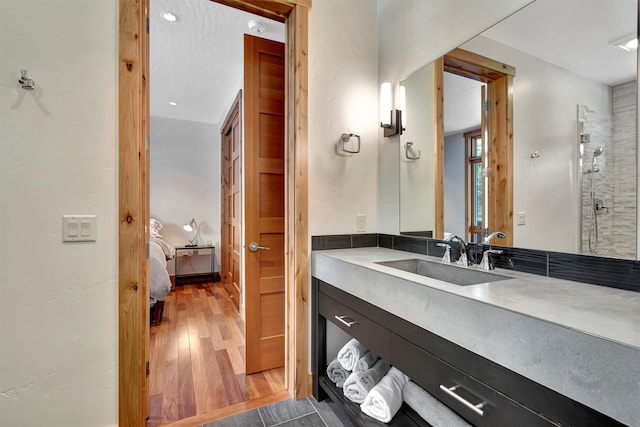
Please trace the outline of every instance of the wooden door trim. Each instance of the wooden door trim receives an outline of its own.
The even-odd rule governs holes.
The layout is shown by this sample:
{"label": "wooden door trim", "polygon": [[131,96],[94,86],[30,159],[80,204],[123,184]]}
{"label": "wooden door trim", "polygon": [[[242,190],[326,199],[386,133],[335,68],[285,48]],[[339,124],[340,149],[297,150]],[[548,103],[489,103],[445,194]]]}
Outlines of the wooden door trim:
{"label": "wooden door trim", "polygon": [[505,75],[509,75],[515,78],[515,68],[509,65],[460,48],[456,48],[445,55],[445,71],[485,82],[493,81]]}
{"label": "wooden door trim", "polygon": [[312,0],[212,0],[212,1],[251,13],[266,17],[281,22],[285,22],[295,7],[301,7],[307,9],[311,9],[312,4]]}
{"label": "wooden door trim", "polygon": [[[500,132],[496,132],[492,137],[494,146],[499,148],[500,158],[491,160],[494,167],[497,161],[501,168],[493,167],[490,187],[504,189],[500,205],[494,203],[492,216],[498,212],[502,212],[500,223],[504,224],[498,231],[506,233],[506,239],[499,240],[501,245],[513,246],[513,96],[512,92],[513,81],[516,71],[514,67],[462,49],[456,48],[435,62],[434,84],[435,86],[434,95],[435,113],[434,148],[436,164],[436,231],[435,238],[442,238],[444,230],[444,186],[442,181],[444,173],[443,122],[443,103],[438,100],[445,95],[437,93],[443,82],[443,75],[439,75],[442,70],[487,83],[491,87],[500,86],[494,92],[496,99],[492,101],[492,108],[501,109],[502,113],[501,120],[494,119],[493,127],[500,126]],[[490,198],[492,194],[491,188],[489,194]],[[489,220],[490,224],[496,223]]]}
{"label": "wooden door trim", "polygon": [[148,125],[148,87],[147,83],[148,61],[148,37],[146,29],[147,0],[119,0],[119,56],[118,60],[119,78],[119,210],[118,214],[119,228],[118,310],[119,344],[118,348],[119,362],[119,425],[143,425],[148,411],[148,399],[146,369],[148,343],[147,339],[148,317],[148,264],[146,256],[146,244],[148,240],[148,166],[146,144]]}
{"label": "wooden door trim", "polygon": [[222,121],[223,125],[220,131],[221,135],[225,133],[225,129],[228,129],[231,124],[232,119],[236,116],[235,110],[237,109],[239,113],[242,106],[241,101],[242,103],[242,90],[241,88],[232,103],[230,108],[223,122]]}
{"label": "wooden door trim", "polygon": [[433,92],[434,96],[434,153],[435,175],[435,238],[443,239],[444,235],[444,128],[443,114],[444,106],[444,58],[441,57],[434,61],[434,88]]}
{"label": "wooden door trim", "polygon": [[286,139],[285,156],[285,200],[286,230],[285,242],[286,276],[285,280],[287,313],[286,320],[285,380],[287,388],[295,399],[299,399],[309,395],[308,374],[308,350],[309,346],[308,327],[309,318],[308,305],[309,272],[308,268],[309,248],[308,221],[308,8],[298,5],[293,8],[286,23],[287,27],[285,77],[286,81],[285,98],[285,135]]}
{"label": "wooden door trim", "polygon": [[[146,27],[147,0],[119,0],[119,80],[118,87],[119,109],[119,244],[118,315],[119,343],[118,347],[119,395],[119,425],[143,426],[147,415],[145,366],[148,343],[144,344],[148,319],[146,291],[148,295],[146,248],[148,225],[148,195],[145,189],[149,180],[146,150],[148,119],[147,59],[148,38]],[[308,96],[308,13],[312,0],[221,0],[217,2],[241,9],[249,8],[263,16],[279,16],[287,25],[287,78],[286,135],[288,159],[286,163],[287,195],[286,205],[287,239],[285,250],[287,254],[286,281],[287,318],[286,384],[290,394],[297,399],[308,395],[308,261],[309,249],[308,226],[307,174]]]}

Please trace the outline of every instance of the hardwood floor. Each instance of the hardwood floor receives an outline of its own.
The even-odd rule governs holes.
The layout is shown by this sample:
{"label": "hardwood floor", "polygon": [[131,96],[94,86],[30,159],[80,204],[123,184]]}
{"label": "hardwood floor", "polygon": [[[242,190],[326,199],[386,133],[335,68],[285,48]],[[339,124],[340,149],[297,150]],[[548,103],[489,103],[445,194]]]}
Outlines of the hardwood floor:
{"label": "hardwood floor", "polygon": [[244,321],[237,313],[231,301],[220,284],[205,283],[196,285],[191,284],[174,287],[165,300],[164,315],[160,325],[152,326],[150,332],[150,415],[147,426],[176,425],[194,425],[235,414],[259,406],[288,398],[284,378],[284,367],[245,376],[245,356]]}

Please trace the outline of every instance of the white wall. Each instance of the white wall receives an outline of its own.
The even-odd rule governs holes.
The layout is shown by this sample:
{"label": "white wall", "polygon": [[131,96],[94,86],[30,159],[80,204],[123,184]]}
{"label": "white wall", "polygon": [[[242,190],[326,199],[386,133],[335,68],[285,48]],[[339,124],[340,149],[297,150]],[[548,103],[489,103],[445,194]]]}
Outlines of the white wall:
{"label": "white wall", "polygon": [[[378,0],[379,52],[379,83],[389,81],[393,84],[405,78],[414,71],[444,54],[530,2],[530,0],[488,0],[480,2],[470,2],[466,0]],[[379,170],[379,232],[384,233],[395,234],[399,233],[399,148],[399,137],[384,138],[379,130],[378,166]]]}
{"label": "white wall", "polygon": [[[516,76],[513,81],[514,151],[513,158],[514,176],[514,217],[517,212],[526,212],[526,224],[522,226],[514,225],[514,246],[574,253],[578,251],[579,185],[577,127],[577,104],[583,104],[596,111],[611,112],[611,89],[607,86],[589,79],[578,76],[561,68],[483,37],[478,37],[461,47],[516,67]],[[532,160],[529,154],[537,150],[541,153],[539,158]]]}
{"label": "white wall", "polygon": [[[117,2],[92,0],[43,1],[1,0],[0,5],[0,245],[0,425],[8,426],[117,426],[118,367],[117,362],[117,263],[118,215],[117,72],[118,44]],[[62,244],[62,214],[97,214],[97,241],[93,243]],[[25,91],[17,86],[20,68],[26,68],[37,85],[35,91]]]}
{"label": "white wall", "polygon": [[[356,233],[356,214],[367,214],[367,232],[378,232],[377,200],[378,126],[377,24],[376,3],[370,0],[322,0],[314,2],[309,18],[309,228],[310,235]],[[361,136],[361,150],[359,154],[345,154],[335,151],[342,133],[354,133]]]}
{"label": "white wall", "polygon": [[444,140],[444,233],[453,233],[463,236],[467,236],[466,217],[466,206],[465,199],[466,195],[465,184],[465,171],[467,162],[466,155],[464,132],[448,136]]}
{"label": "white wall", "polygon": [[[400,139],[399,149],[400,175],[400,210],[401,218],[400,231],[405,232],[419,232],[430,231],[435,234],[435,174],[433,149],[434,121],[426,119],[434,116],[433,92],[434,68],[433,64],[428,64],[415,72],[400,83],[406,88],[406,109],[404,113],[406,128]],[[413,143],[407,155],[405,145],[408,141]],[[421,156],[418,160],[409,159],[409,157]]]}
{"label": "white wall", "polygon": [[[150,216],[164,223],[161,232],[164,240],[173,246],[184,246],[193,237],[193,233],[184,231],[182,227],[186,221],[193,217],[199,226],[198,243],[204,246],[210,240],[216,248],[216,271],[219,271],[220,253],[221,204],[220,185],[221,176],[220,167],[220,138],[219,127],[213,124],[181,120],[152,116],[150,122],[151,143],[150,148]],[[181,272],[205,271],[209,270],[209,256],[191,258],[181,264]],[[168,271],[173,274],[173,262],[169,262]]]}

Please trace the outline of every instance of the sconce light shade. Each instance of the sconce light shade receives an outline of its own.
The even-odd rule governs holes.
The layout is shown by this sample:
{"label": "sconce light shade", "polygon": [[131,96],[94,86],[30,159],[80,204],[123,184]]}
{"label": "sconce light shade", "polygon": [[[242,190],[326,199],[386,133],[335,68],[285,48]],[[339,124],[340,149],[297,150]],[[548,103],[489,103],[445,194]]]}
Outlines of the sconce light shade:
{"label": "sconce light shade", "polygon": [[392,92],[391,83],[385,82],[381,85],[380,100],[380,125],[384,130],[384,136],[387,137],[402,133],[401,121],[401,110],[397,109],[393,110],[392,101],[393,97]]}
{"label": "sconce light shade", "polygon": [[194,218],[192,218],[186,222],[183,226],[183,229],[188,232],[194,231],[194,233],[193,237],[186,246],[197,246],[198,244],[198,226]]}
{"label": "sconce light shade", "polygon": [[401,129],[401,134],[406,128],[407,119],[406,96],[406,87],[401,85],[400,84],[399,89],[397,107],[397,109],[401,111],[402,115],[401,116],[401,121],[399,125]]}
{"label": "sconce light shade", "polygon": [[391,115],[390,113],[392,109],[392,92],[391,83],[386,82],[381,84],[380,103],[380,117],[381,127],[386,127],[391,125]]}

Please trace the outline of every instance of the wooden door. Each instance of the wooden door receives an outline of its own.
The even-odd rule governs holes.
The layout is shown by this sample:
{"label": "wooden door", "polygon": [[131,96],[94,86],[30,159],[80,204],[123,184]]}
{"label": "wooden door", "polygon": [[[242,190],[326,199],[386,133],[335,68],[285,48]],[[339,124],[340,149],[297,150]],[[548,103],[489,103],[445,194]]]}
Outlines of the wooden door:
{"label": "wooden door", "polygon": [[242,226],[241,203],[242,192],[241,188],[241,155],[242,145],[241,108],[241,93],[239,93],[224,123],[221,135],[221,171],[222,175],[221,180],[222,184],[221,193],[222,200],[221,243],[221,282],[238,310],[239,309],[242,291],[241,264],[241,230]]}
{"label": "wooden door", "polygon": [[[246,345],[246,372],[252,373],[284,365],[285,335],[285,260],[284,250],[285,238],[285,181],[284,170],[285,126],[284,108],[285,98],[285,44],[246,35],[244,42],[245,81],[245,281]],[[263,248],[250,250],[252,242]]]}

